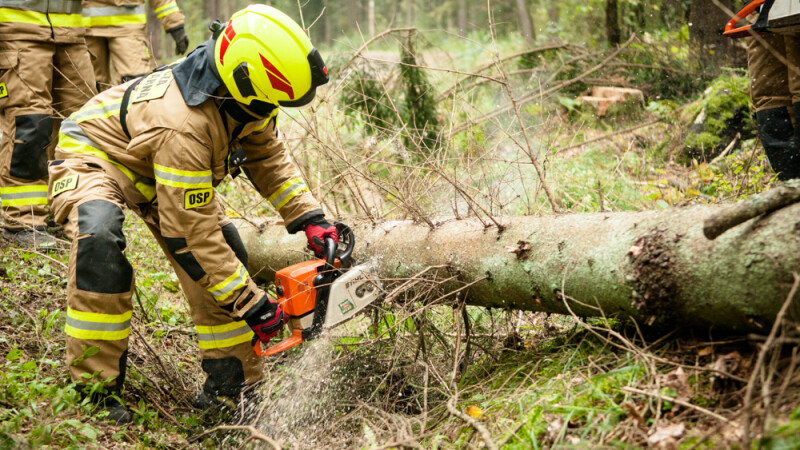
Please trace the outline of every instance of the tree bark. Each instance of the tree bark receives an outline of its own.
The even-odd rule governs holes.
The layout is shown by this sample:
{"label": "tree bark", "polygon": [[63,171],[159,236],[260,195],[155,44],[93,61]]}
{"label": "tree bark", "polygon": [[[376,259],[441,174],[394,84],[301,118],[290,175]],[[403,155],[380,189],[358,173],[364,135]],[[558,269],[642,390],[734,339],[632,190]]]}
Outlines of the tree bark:
{"label": "tree bark", "polygon": [[220,16],[219,12],[219,6],[217,0],[206,0],[205,4],[206,6],[206,14],[212,21],[218,19],[224,21],[225,19]]}
{"label": "tree bark", "polygon": [[406,0],[406,15],[407,13],[406,21],[408,27],[413,27],[415,22],[415,17],[416,13],[415,8],[415,0]]}
{"label": "tree bark", "polygon": [[559,21],[559,14],[558,5],[554,2],[547,10],[549,21],[553,26],[557,25]]}
{"label": "tree bark", "polygon": [[619,46],[621,42],[621,34],[618,13],[618,0],[606,0],[605,21],[606,35],[610,46],[615,47]]}
{"label": "tree bark", "polygon": [[535,43],[535,34],[531,17],[527,7],[527,0],[516,0],[517,9],[521,30],[528,47],[533,47]]}
{"label": "tree bark", "polygon": [[[357,238],[355,260],[372,264],[383,279],[409,277],[431,266],[446,266],[459,277],[441,287],[453,290],[486,276],[463,292],[469,305],[568,314],[567,303],[578,316],[606,315],[634,319],[643,324],[721,330],[764,331],[775,318],[793,283],[793,272],[800,272],[800,204],[795,204],[732,228],[712,242],[703,236],[703,220],[723,210],[725,206],[701,206],[642,212],[568,214],[537,217],[514,217],[501,219],[507,228],[501,233],[475,220],[450,220],[439,223],[435,230],[407,221],[379,224],[351,223]],[[262,233],[243,221],[238,227],[249,254],[249,272],[267,280],[274,279],[274,271],[304,260],[305,237],[302,232],[290,237],[277,222],[264,222]]]}
{"label": "tree bark", "polygon": [[458,19],[459,37],[466,37],[467,33],[467,4],[466,0],[458,0]]}
{"label": "tree bark", "polygon": [[368,36],[371,37],[375,36],[375,0],[367,0],[367,9],[368,31]]}
{"label": "tree bark", "polygon": [[163,30],[159,21],[150,2],[147,2],[146,9],[146,18],[147,22],[146,29],[150,48],[157,66],[162,65],[161,60],[163,53],[163,49],[162,38]]}

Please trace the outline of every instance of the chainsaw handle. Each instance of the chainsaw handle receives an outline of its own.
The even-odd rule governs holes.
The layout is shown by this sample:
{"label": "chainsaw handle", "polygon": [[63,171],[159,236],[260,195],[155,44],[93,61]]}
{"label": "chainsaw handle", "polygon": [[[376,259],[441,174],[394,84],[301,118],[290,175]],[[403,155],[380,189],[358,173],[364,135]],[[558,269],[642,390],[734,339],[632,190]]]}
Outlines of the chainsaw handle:
{"label": "chainsaw handle", "polygon": [[766,1],[764,0],[754,0],[746,5],[727,22],[723,35],[733,38],[746,37],[751,34],[751,26],[750,24],[737,28],[735,28],[738,22],[744,19],[755,11],[760,6]]}
{"label": "chainsaw handle", "polygon": [[324,247],[325,251],[325,255],[326,269],[331,270],[335,270],[334,263],[336,256],[337,244],[335,240],[329,237],[325,237]]}

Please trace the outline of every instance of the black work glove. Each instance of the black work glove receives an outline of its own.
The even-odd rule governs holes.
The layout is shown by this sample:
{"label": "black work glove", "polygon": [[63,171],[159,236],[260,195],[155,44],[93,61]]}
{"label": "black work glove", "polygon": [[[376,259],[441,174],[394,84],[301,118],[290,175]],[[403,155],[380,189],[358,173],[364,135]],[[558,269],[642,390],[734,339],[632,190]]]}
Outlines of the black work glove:
{"label": "black work glove", "polygon": [[189,41],[186,35],[185,30],[183,25],[181,25],[166,31],[171,35],[174,40],[176,44],[175,50],[177,54],[182,55],[185,53],[189,45]]}
{"label": "black work glove", "polygon": [[264,295],[257,305],[256,305],[243,316],[244,320],[253,329],[259,341],[266,343],[278,333],[287,321],[287,319],[280,305],[274,300]]}

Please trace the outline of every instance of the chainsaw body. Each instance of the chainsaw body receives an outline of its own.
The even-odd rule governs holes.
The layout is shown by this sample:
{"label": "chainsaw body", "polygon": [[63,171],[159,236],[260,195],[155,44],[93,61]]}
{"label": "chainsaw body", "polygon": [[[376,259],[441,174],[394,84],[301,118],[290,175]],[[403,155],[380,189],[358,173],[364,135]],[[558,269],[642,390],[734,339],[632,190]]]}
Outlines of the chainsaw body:
{"label": "chainsaw body", "polygon": [[350,258],[355,241],[351,230],[345,225],[337,223],[337,231],[344,249],[340,251],[332,239],[325,239],[326,259],[316,259],[289,266],[277,272],[275,281],[277,300],[288,319],[288,327],[291,332],[291,336],[264,350],[258,341],[254,348],[256,354],[263,356],[272,356],[318,336],[323,331],[337,326],[349,320],[380,296],[380,285],[376,276],[367,265],[352,266]]}

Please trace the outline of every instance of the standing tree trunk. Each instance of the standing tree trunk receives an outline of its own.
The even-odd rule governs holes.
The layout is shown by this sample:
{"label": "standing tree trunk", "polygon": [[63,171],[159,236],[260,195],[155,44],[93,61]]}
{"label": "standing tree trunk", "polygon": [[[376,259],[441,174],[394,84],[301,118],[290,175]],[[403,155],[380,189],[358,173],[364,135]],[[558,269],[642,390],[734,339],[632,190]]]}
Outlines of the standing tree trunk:
{"label": "standing tree trunk", "polygon": [[550,7],[547,10],[548,18],[550,23],[554,25],[558,24],[559,20],[559,13],[558,6],[556,3],[552,3]]}
{"label": "standing tree trunk", "polygon": [[527,0],[516,0],[517,9],[521,30],[528,47],[533,47],[535,43],[535,34],[531,17],[526,4]]}
{"label": "standing tree trunk", "polygon": [[206,14],[212,21],[217,19],[224,20],[219,14],[220,10],[219,9],[218,0],[206,0],[205,4],[206,8]]}
{"label": "standing tree trunk", "polygon": [[744,51],[735,45],[736,41],[723,36],[722,32],[726,23],[730,18],[728,11],[734,10],[734,0],[693,0],[689,11],[690,37],[697,49],[700,62],[713,68],[724,66],[744,67],[746,63]]}
{"label": "standing tree trunk", "polygon": [[161,61],[163,48],[162,39],[163,29],[155,13],[151,3],[147,2],[146,10],[147,12],[147,23],[146,27],[149,43],[156,65],[157,66],[162,65]]}
{"label": "standing tree trunk", "polygon": [[606,0],[605,19],[606,36],[610,46],[615,47],[619,46],[621,42],[621,34],[619,22],[618,5],[618,0]]}
{"label": "standing tree trunk", "polygon": [[466,37],[467,33],[467,0],[459,0],[458,5],[458,15],[457,19],[460,37]]}
{"label": "standing tree trunk", "polygon": [[370,37],[375,36],[375,0],[368,0],[367,12],[368,20],[368,36]]}
{"label": "standing tree trunk", "polygon": [[[451,278],[441,287],[450,292],[475,282],[459,294],[471,305],[569,314],[567,306],[579,316],[610,315],[668,327],[690,327],[721,330],[768,330],[794,282],[793,272],[800,272],[800,202],[733,227],[712,241],[703,236],[703,221],[728,208],[724,205],[710,205],[645,212],[591,213],[499,218],[506,227],[502,233],[475,220],[453,220],[437,223],[436,229],[407,221],[388,222],[375,226],[368,223],[351,223],[357,240],[355,260],[371,264],[383,279],[403,280],[431,267],[444,267],[441,278]],[[282,224],[263,225],[261,233],[243,221],[238,226],[249,255],[249,271],[273,280],[274,271],[303,260],[304,233],[288,236]]]}
{"label": "standing tree trunk", "polygon": [[408,27],[413,27],[415,22],[415,0],[406,0],[405,5],[406,3],[406,10],[407,16],[406,21]]}

